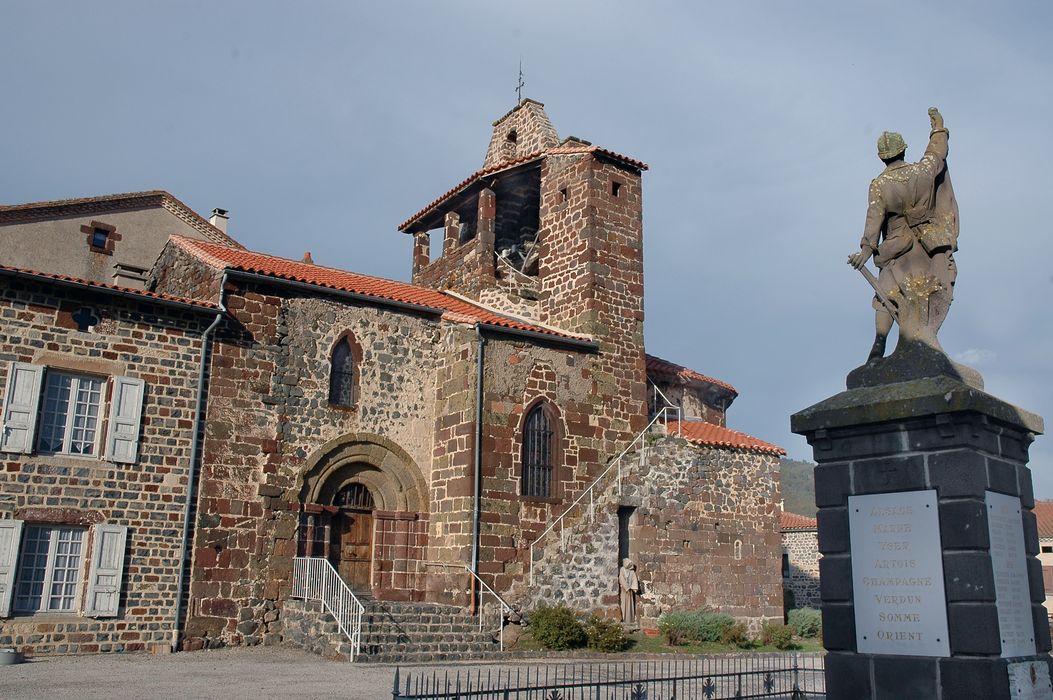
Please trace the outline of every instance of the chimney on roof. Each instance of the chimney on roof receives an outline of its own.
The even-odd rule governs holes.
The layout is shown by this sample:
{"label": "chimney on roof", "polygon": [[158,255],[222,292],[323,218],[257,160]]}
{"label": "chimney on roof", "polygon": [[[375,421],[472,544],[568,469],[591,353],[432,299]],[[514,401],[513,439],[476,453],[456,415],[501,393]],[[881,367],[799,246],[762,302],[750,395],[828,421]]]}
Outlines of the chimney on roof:
{"label": "chimney on roof", "polygon": [[309,264],[314,264],[314,262],[310,251],[306,251],[303,257],[302,262]]}
{"label": "chimney on roof", "polygon": [[209,219],[209,223],[224,233],[227,233],[228,229],[228,220],[229,222],[228,210],[220,208],[214,208]]}

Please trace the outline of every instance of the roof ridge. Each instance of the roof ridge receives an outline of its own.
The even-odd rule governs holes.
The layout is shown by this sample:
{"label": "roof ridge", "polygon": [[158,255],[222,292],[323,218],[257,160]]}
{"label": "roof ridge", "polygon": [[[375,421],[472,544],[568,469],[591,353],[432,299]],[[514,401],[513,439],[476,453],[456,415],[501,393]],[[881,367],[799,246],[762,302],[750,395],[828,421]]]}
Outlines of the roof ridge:
{"label": "roof ridge", "polygon": [[62,282],[104,290],[127,293],[159,301],[170,301],[202,308],[219,309],[218,305],[212,302],[159,292],[113,284],[66,275],[35,270],[28,268],[21,268],[0,264],[0,270],[17,274]]}
{"label": "roof ridge", "polygon": [[521,315],[513,314],[465,296],[451,290],[436,290],[444,294],[499,316],[515,321],[532,325],[565,335],[569,337],[591,342],[594,339],[590,335],[572,333],[561,328],[540,322]]}
{"label": "roof ridge", "polygon": [[[734,393],[737,398],[739,394],[738,390],[731,384],[719,379],[710,376],[653,354],[645,352],[645,361],[649,360],[655,363],[660,363],[675,368],[674,374],[684,379],[692,379],[698,381],[703,381],[710,384],[724,388]],[[658,368],[655,368],[656,371],[662,371]]]}

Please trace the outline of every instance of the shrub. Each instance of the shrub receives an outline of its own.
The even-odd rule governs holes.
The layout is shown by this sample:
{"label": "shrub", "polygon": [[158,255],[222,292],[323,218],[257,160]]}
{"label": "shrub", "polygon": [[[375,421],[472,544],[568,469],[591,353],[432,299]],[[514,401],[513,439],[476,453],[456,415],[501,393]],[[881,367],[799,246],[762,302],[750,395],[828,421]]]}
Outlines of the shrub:
{"label": "shrub", "polygon": [[765,625],[762,629],[761,644],[768,646],[773,646],[778,649],[783,650],[790,649],[793,645],[793,639],[794,631],[791,626],[782,624],[770,623]]}
{"label": "shrub", "polygon": [[799,608],[801,609],[790,610],[787,617],[789,626],[793,628],[795,634],[803,638],[817,637],[821,632],[822,623],[820,610],[812,608]]}
{"label": "shrub", "polygon": [[670,645],[677,645],[689,642],[720,642],[725,630],[734,624],[734,619],[728,615],[707,610],[697,611],[677,611],[663,614],[659,619],[658,624],[659,629],[666,637]]}
{"label": "shrub", "polygon": [[561,650],[585,646],[588,640],[585,629],[574,613],[568,607],[560,606],[540,606],[534,609],[529,618],[529,624],[533,638],[546,649]]}
{"label": "shrub", "polygon": [[630,641],[621,624],[614,620],[593,615],[589,619],[585,627],[588,640],[588,648],[603,652],[618,652],[626,650],[629,646]]}
{"label": "shrub", "polygon": [[740,648],[748,648],[753,645],[752,640],[749,638],[748,629],[745,623],[737,622],[724,629],[720,639],[721,643],[729,645],[734,645]]}

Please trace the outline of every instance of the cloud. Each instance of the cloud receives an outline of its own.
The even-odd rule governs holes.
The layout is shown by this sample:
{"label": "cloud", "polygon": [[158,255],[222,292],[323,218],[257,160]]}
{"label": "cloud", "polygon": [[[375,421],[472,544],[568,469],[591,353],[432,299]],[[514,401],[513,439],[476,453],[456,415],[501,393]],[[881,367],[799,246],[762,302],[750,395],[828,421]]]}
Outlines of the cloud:
{"label": "cloud", "polygon": [[997,356],[995,352],[987,349],[979,348],[969,348],[957,354],[953,357],[954,361],[968,365],[982,365],[994,360]]}

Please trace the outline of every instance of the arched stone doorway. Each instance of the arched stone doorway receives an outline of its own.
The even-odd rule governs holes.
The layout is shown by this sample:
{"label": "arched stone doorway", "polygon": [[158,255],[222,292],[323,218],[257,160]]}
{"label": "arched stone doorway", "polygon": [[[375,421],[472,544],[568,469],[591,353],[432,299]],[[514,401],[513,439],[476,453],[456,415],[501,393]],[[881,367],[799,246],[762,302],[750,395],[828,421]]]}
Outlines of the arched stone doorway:
{"label": "arched stone doorway", "polygon": [[356,593],[370,593],[383,599],[412,599],[420,589],[427,544],[427,496],[423,474],[407,453],[389,440],[376,435],[349,434],[325,444],[310,457],[300,483],[301,518],[298,553],[302,556],[326,557],[344,580]]}

